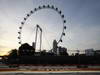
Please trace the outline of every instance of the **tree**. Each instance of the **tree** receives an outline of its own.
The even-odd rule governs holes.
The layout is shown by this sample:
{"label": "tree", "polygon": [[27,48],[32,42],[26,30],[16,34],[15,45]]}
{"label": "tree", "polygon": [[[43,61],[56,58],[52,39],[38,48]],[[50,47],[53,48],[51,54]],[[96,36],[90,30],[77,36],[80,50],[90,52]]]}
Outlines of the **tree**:
{"label": "tree", "polygon": [[17,49],[12,49],[9,53],[7,61],[6,61],[10,68],[11,67],[18,67],[18,58]]}
{"label": "tree", "polygon": [[17,56],[17,49],[12,49],[9,53],[8,57],[12,58],[16,58]]}

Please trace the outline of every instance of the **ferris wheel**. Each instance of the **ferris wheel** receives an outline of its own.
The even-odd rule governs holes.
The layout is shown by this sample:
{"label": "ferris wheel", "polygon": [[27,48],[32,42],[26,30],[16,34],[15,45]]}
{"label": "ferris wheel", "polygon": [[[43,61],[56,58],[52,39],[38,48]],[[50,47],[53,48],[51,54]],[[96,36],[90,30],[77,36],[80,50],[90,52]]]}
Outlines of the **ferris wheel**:
{"label": "ferris wheel", "polygon": [[[66,24],[65,16],[64,15],[61,10],[60,10],[56,7],[53,5],[42,5],[44,6],[39,6],[36,8],[35,8],[32,10],[27,14],[26,13],[26,18],[25,16],[22,22],[21,21],[21,26],[19,28],[18,35],[18,39],[19,41],[18,42],[20,45],[23,44],[23,37],[22,39],[23,35],[22,36],[23,32],[24,26],[28,25],[27,24],[28,21],[26,21],[32,18],[30,17],[38,11],[45,9],[51,10],[55,11],[59,16],[60,14],[61,22],[62,22],[60,36],[58,37],[57,44],[60,44],[58,43],[63,42],[63,36],[65,36]],[[40,24],[41,30],[42,28]],[[28,27],[26,27],[26,28],[27,28]],[[25,34],[25,33],[24,32],[24,34]],[[55,39],[56,39],[56,38],[55,37]],[[27,41],[26,42],[27,44]]]}

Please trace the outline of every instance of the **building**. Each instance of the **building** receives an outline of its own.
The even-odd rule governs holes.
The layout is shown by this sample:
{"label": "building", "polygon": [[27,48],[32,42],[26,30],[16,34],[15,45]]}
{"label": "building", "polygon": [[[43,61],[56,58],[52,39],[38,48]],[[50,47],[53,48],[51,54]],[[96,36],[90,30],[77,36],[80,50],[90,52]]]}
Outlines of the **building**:
{"label": "building", "polygon": [[35,51],[35,49],[27,43],[22,44],[19,48],[18,53],[18,55],[22,56],[23,55],[34,55]]}
{"label": "building", "polygon": [[55,39],[53,42],[53,53],[56,54],[57,54],[57,50],[58,46],[57,45],[57,41]]}
{"label": "building", "polygon": [[94,49],[90,48],[92,49],[85,49],[85,55],[88,56],[93,56],[94,54]]}
{"label": "building", "polygon": [[94,55],[98,56],[99,55],[100,57],[100,50],[95,50],[95,54]]}
{"label": "building", "polygon": [[67,48],[59,46],[57,51],[57,55],[62,55],[60,56],[64,55],[64,56],[68,55],[67,50]]}

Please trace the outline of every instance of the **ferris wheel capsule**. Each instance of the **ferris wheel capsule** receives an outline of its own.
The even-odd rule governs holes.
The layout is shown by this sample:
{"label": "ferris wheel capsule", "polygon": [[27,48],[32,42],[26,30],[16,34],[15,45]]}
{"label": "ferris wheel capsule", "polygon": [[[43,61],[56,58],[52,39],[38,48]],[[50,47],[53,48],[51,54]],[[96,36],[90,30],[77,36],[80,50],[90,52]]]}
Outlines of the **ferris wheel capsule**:
{"label": "ferris wheel capsule", "polygon": [[33,12],[31,9],[30,13],[32,14]]}
{"label": "ferris wheel capsule", "polygon": [[64,26],[64,29],[66,29],[66,26]]}
{"label": "ferris wheel capsule", "polygon": [[66,20],[62,21],[65,23],[66,23]]}
{"label": "ferris wheel capsule", "polygon": [[19,31],[18,34],[21,34]]}
{"label": "ferris wheel capsule", "polygon": [[51,8],[54,9],[54,6],[52,4]]}
{"label": "ferris wheel capsule", "polygon": [[58,11],[58,8],[56,8],[56,11]]}
{"label": "ferris wheel capsule", "polygon": [[62,34],[65,36],[65,33]]}
{"label": "ferris wheel capsule", "polygon": [[22,29],[22,27],[19,27],[19,29]]}
{"label": "ferris wheel capsule", "polygon": [[27,18],[28,17],[31,15],[27,14]]}
{"label": "ferris wheel capsule", "polygon": [[20,44],[21,44],[21,42],[17,42]]}
{"label": "ferris wheel capsule", "polygon": [[26,20],[26,18],[23,19]]}
{"label": "ferris wheel capsule", "polygon": [[20,39],[20,37],[17,38]]}
{"label": "ferris wheel capsule", "polygon": [[41,6],[37,7],[40,9],[41,9]]}
{"label": "ferris wheel capsule", "polygon": [[60,39],[60,42],[62,42],[62,39]]}
{"label": "ferris wheel capsule", "polygon": [[61,14],[61,11],[59,11],[59,14]]}
{"label": "ferris wheel capsule", "polygon": [[62,15],[62,18],[64,18],[64,15]]}
{"label": "ferris wheel capsule", "polygon": [[37,8],[35,8],[34,11],[37,11]]}
{"label": "ferris wheel capsule", "polygon": [[48,8],[50,8],[50,5],[47,5]]}
{"label": "ferris wheel capsule", "polygon": [[47,6],[43,5],[43,9],[44,8]]}
{"label": "ferris wheel capsule", "polygon": [[21,22],[22,26],[24,23],[25,22]]}

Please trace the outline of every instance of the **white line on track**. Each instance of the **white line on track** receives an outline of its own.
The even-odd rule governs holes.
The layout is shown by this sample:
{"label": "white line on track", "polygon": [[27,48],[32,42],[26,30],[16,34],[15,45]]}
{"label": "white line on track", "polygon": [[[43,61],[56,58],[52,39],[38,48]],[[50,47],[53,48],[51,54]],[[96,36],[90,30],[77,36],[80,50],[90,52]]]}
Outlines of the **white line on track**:
{"label": "white line on track", "polygon": [[48,71],[46,72],[42,71],[44,72],[40,71],[2,71],[4,72],[0,72],[0,74],[18,74],[16,73],[21,74],[23,74],[32,73],[30,74],[34,73],[32,74],[37,73],[37,74],[40,73],[38,74],[43,73],[100,73],[100,71]]}

